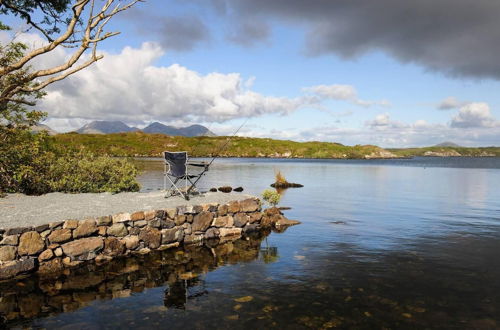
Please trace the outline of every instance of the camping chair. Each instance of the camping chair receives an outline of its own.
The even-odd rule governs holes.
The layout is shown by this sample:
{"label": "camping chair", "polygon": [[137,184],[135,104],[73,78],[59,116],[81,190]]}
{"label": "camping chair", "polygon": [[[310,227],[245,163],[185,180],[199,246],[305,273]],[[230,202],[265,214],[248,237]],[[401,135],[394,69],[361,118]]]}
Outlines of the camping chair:
{"label": "camping chair", "polygon": [[[171,184],[168,189],[175,188],[171,190],[171,196],[177,193],[187,200],[189,200],[189,194],[196,188],[196,184],[208,170],[210,164],[202,162],[188,162],[188,157],[187,152],[172,152],[164,151],[163,155],[165,163],[164,174],[164,190],[167,191],[167,178]],[[195,173],[190,173],[188,170],[188,166],[198,167],[202,168],[201,172]],[[184,180],[184,191],[177,184],[180,180]]]}

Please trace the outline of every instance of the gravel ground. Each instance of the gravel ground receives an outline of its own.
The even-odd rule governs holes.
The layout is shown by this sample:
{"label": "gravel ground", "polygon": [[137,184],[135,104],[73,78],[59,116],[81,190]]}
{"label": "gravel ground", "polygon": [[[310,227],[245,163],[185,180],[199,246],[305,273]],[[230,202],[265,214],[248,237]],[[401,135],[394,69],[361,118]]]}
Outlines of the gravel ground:
{"label": "gravel ground", "polygon": [[230,201],[246,199],[253,196],[237,193],[230,193],[210,192],[200,195],[191,197],[189,202],[178,196],[164,198],[165,192],[153,192],[151,193],[121,193],[117,194],[103,193],[74,194],[52,193],[40,196],[28,196],[20,194],[10,194],[4,198],[0,198],[0,228],[4,229],[45,224],[56,221],[71,219],[83,219],[126,212],[131,212],[155,209],[162,209],[185,205],[192,205],[208,203],[217,203],[222,204]]}

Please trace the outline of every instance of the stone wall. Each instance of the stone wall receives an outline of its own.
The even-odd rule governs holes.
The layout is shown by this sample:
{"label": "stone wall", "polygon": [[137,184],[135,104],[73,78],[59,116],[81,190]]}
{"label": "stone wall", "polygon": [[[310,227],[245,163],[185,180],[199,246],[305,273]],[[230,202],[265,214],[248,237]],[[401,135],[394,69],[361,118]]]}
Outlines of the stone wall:
{"label": "stone wall", "polygon": [[51,223],[34,227],[12,228],[0,231],[0,280],[9,279],[24,273],[37,272],[43,275],[59,272],[68,267],[74,267],[89,261],[100,263],[108,261],[116,257],[137,253],[145,254],[152,250],[162,250],[185,244],[199,243],[209,239],[239,238],[242,233],[255,231],[261,228],[286,226],[295,223],[286,219],[278,209],[272,208],[262,212],[260,201],[254,197],[240,201],[234,201],[227,204],[207,204],[191,206],[180,206],[176,208],[123,213],[82,220],[69,220]]}

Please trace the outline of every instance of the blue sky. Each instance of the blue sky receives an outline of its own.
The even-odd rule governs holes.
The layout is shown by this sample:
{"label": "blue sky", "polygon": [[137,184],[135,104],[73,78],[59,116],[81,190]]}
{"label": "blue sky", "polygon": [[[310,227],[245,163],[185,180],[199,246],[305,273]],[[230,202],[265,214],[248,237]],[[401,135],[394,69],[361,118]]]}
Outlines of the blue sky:
{"label": "blue sky", "polygon": [[149,0],[113,20],[108,29],[123,32],[99,46],[106,58],[91,68],[51,87],[41,107],[50,114],[47,124],[61,131],[74,129],[91,120],[121,120],[128,124],[142,127],[153,121],[180,126],[197,123],[206,125],[217,134],[229,134],[246,119],[250,119],[239,135],[288,139],[300,141],[313,140],[332,141],[347,144],[375,144],[385,147],[403,147],[431,145],[449,140],[467,146],[500,145],[500,65],[493,54],[499,49],[493,42],[500,37],[497,16],[500,6],[487,1],[448,0],[403,2],[394,0],[369,1],[283,0],[219,0],[157,1]]}

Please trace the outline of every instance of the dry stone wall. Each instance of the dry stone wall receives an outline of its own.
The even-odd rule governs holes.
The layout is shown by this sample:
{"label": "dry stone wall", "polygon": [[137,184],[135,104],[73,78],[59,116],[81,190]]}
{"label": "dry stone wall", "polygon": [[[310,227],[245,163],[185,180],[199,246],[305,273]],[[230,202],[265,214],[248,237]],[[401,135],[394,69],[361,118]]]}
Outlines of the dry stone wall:
{"label": "dry stone wall", "polygon": [[156,210],[139,211],[134,213],[123,213],[82,220],[68,220],[33,227],[11,228],[0,231],[0,280],[8,279],[25,273],[38,272],[43,275],[58,272],[68,267],[74,267],[88,261],[105,262],[117,257],[137,253],[145,254],[152,250],[176,247],[182,244],[199,243],[209,239],[218,239],[239,238],[241,234],[272,226],[278,227],[295,224],[284,217],[278,209],[274,208],[262,212],[260,202],[256,197],[240,201],[234,201],[227,204],[207,204]]}

